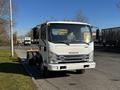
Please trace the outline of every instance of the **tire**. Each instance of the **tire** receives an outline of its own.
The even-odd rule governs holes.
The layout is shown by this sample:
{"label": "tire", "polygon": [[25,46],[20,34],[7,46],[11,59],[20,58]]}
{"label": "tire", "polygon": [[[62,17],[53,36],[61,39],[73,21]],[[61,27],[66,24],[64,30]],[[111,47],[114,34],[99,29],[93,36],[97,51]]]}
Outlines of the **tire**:
{"label": "tire", "polygon": [[84,74],[85,73],[85,69],[80,69],[82,70],[76,70],[76,73],[80,74]]}
{"label": "tire", "polygon": [[33,57],[31,53],[27,52],[27,57],[26,55],[27,59],[29,65],[35,65],[34,57]]}
{"label": "tire", "polygon": [[36,62],[34,58],[32,58],[28,60],[28,64],[32,66],[35,66],[36,64]]}
{"label": "tire", "polygon": [[28,66],[29,64],[31,67],[32,63],[30,59],[28,62]]}
{"label": "tire", "polygon": [[43,61],[42,62],[42,57],[39,53],[37,56],[36,54],[36,64],[38,64],[40,66]]}

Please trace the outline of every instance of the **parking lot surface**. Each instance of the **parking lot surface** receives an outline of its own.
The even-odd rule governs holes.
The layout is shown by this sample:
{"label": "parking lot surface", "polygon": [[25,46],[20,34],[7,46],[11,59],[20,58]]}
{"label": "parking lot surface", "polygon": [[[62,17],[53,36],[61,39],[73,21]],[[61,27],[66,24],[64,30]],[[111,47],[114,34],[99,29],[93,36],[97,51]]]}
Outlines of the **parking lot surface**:
{"label": "parking lot surface", "polygon": [[[33,77],[35,81],[36,85],[38,88],[38,90],[120,90],[120,53],[110,52],[106,52],[98,50],[98,52],[96,49],[94,55],[95,53],[94,59],[97,65],[95,69],[85,70],[87,71],[83,74],[78,74],[72,71],[66,72],[56,72],[49,74],[51,75],[46,78],[42,78],[40,75],[40,72],[38,68],[33,66],[29,66],[24,60],[24,64],[28,71]],[[26,51],[27,50],[18,48],[17,50],[16,48],[16,54],[17,52],[18,56],[25,60],[26,56]]]}

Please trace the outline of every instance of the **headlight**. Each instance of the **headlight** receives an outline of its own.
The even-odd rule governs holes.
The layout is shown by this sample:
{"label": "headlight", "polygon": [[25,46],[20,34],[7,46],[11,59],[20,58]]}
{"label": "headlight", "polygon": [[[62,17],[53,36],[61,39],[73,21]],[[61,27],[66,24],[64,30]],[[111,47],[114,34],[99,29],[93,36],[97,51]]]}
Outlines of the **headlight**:
{"label": "headlight", "polygon": [[57,55],[55,53],[51,52],[49,54],[49,58],[56,59]]}
{"label": "headlight", "polygon": [[57,59],[56,61],[57,58],[57,55],[55,53],[51,52],[49,54],[50,63],[57,63]]}
{"label": "headlight", "polygon": [[56,57],[58,58],[56,59],[61,60],[65,60],[65,57],[62,55]]}
{"label": "headlight", "polygon": [[89,55],[90,54],[86,55],[83,57],[84,61],[89,61]]}

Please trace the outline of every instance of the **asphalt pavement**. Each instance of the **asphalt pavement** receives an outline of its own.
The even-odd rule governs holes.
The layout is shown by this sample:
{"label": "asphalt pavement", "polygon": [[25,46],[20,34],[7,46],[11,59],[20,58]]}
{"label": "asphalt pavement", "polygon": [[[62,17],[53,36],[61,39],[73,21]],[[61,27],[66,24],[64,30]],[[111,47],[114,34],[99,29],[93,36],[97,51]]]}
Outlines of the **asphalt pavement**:
{"label": "asphalt pavement", "polygon": [[23,59],[22,64],[23,62],[24,66],[29,74],[32,76],[34,82],[38,88],[38,90],[120,90],[120,53],[110,52],[99,51],[95,50],[95,52],[94,59],[97,64],[96,68],[95,69],[85,70],[87,71],[83,74],[78,74],[72,71],[66,72],[52,72],[49,77],[45,78],[43,78],[40,76],[40,72],[39,68],[34,66],[30,66],[26,63],[25,58],[26,60],[26,49],[24,49],[16,48],[16,53],[17,53],[19,57]]}

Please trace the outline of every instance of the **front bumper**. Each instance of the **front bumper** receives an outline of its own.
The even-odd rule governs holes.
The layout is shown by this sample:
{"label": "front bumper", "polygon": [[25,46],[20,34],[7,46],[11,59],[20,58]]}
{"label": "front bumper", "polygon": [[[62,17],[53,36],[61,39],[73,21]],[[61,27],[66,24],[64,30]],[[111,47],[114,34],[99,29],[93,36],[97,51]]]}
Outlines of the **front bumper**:
{"label": "front bumper", "polygon": [[68,63],[64,64],[49,64],[47,65],[48,69],[48,70],[53,71],[59,71],[72,70],[85,69],[95,68],[96,64],[95,62],[86,62],[82,63],[70,63],[66,64]]}

